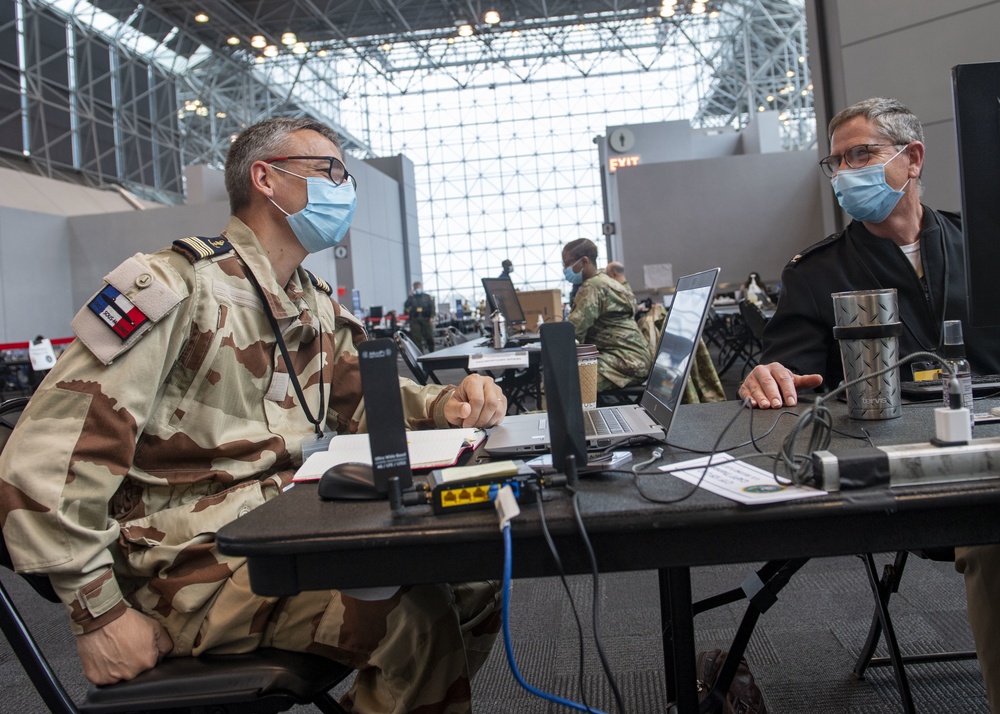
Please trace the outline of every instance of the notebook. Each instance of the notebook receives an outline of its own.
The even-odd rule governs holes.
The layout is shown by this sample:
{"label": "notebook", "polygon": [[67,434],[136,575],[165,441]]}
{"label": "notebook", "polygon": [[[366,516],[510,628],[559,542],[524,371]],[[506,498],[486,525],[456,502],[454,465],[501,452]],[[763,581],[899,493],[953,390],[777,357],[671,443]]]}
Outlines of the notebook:
{"label": "notebook", "polygon": [[[683,398],[684,389],[715,289],[720,269],[715,268],[678,279],[673,301],[667,317],[647,384],[639,404],[588,409],[583,410],[588,452],[620,446],[643,443],[653,440],[665,441],[674,415]],[[550,447],[548,414],[544,413],[512,415],[492,430],[484,448],[491,457],[507,457],[548,451]]]}

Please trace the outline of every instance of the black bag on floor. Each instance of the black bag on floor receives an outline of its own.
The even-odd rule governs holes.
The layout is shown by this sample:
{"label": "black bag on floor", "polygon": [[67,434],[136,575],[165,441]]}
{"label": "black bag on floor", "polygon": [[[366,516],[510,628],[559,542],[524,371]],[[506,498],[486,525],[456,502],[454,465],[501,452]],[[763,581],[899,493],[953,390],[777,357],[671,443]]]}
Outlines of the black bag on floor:
{"label": "black bag on floor", "polygon": [[[729,690],[726,694],[721,711],[725,714],[766,714],[766,708],[763,697],[747,664],[745,658],[741,658]],[[711,690],[722,668],[728,653],[719,649],[699,652],[696,658],[696,668],[699,692],[699,701],[705,700]]]}

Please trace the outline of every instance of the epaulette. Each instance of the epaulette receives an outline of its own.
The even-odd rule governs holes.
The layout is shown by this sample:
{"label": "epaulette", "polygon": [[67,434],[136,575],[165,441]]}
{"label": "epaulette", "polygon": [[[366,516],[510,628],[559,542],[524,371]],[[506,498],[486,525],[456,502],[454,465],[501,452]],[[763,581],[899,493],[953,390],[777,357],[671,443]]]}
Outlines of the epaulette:
{"label": "epaulette", "polygon": [[213,238],[197,237],[189,237],[174,241],[172,245],[173,250],[183,255],[193,264],[201,260],[225,254],[233,250],[232,246],[226,238],[218,236]]}
{"label": "epaulette", "polygon": [[305,270],[311,282],[315,288],[328,295],[332,295],[332,288],[327,281],[314,275],[311,271]]}
{"label": "epaulette", "polygon": [[786,267],[790,267],[795,265],[804,257],[818,250],[831,244],[843,236],[845,232],[841,231],[830,235],[823,240],[816,243],[803,250],[792,258],[788,263]]}

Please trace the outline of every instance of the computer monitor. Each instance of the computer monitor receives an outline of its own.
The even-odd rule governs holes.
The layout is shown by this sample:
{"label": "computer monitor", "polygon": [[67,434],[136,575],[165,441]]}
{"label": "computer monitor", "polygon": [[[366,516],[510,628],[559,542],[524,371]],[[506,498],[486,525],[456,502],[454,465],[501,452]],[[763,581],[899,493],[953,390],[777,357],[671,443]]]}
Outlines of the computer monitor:
{"label": "computer monitor", "polygon": [[379,305],[380,306],[371,306],[369,309],[369,318],[381,319],[383,316],[383,306]]}
{"label": "computer monitor", "polygon": [[962,201],[962,222],[965,241],[967,292],[971,324],[978,327],[1000,326],[1000,304],[996,292],[997,267],[1000,263],[1000,137],[1000,62],[958,65],[952,68],[953,90]]}
{"label": "computer monitor", "polygon": [[516,325],[523,325],[526,320],[514,287],[509,277],[499,278],[482,278],[482,283],[485,290],[490,313],[498,309],[506,320],[508,327]]}

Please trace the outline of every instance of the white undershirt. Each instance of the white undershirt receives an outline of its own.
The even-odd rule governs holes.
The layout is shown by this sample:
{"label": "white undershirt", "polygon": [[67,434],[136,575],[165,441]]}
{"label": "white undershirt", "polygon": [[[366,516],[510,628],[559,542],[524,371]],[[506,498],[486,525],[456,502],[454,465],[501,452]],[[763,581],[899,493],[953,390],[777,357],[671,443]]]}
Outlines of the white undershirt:
{"label": "white undershirt", "polygon": [[911,244],[900,246],[900,248],[913,266],[919,278],[923,279],[923,268],[921,258],[920,241],[919,239]]}

